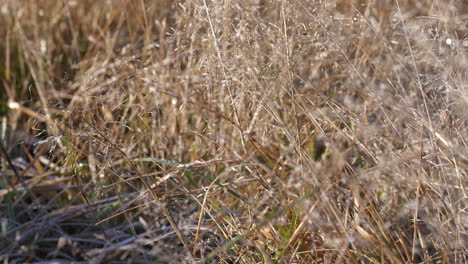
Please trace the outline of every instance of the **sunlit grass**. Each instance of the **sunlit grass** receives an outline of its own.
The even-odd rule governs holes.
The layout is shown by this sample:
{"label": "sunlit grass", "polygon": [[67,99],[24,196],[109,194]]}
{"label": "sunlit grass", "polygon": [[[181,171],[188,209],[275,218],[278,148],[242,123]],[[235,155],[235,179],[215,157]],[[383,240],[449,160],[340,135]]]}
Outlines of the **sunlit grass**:
{"label": "sunlit grass", "polygon": [[465,211],[468,157],[467,134],[467,5],[462,1],[257,1],[164,1],[28,1],[6,0],[0,3],[0,139],[6,153],[0,156],[0,260],[9,263],[64,261],[105,263],[125,261],[135,263],[467,263]]}

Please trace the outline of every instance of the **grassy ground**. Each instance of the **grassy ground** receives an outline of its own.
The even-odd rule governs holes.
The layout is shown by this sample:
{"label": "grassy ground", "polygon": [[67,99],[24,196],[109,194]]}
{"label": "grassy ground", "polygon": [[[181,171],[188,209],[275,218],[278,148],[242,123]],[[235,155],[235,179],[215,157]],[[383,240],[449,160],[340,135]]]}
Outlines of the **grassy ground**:
{"label": "grassy ground", "polygon": [[0,134],[2,149],[0,188],[0,260],[4,263],[42,262],[151,263],[467,263],[468,74],[468,4],[461,0],[400,0],[272,1],[268,0],[224,1],[201,0],[185,1],[160,0],[94,1],[1,0],[0,4]]}

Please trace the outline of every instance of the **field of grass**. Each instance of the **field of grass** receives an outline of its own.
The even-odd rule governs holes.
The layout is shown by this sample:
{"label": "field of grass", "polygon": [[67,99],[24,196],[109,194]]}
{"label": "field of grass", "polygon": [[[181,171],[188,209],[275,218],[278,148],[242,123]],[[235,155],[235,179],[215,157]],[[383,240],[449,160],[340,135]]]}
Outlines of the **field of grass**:
{"label": "field of grass", "polygon": [[468,263],[468,2],[461,0],[191,0],[93,0],[1,0],[0,7],[0,261],[4,263],[405,263]]}

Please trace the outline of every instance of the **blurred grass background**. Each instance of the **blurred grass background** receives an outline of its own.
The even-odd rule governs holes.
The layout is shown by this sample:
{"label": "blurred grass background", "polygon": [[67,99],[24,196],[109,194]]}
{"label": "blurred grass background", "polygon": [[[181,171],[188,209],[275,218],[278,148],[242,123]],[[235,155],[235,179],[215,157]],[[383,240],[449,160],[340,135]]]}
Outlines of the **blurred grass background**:
{"label": "blurred grass background", "polygon": [[434,1],[386,0],[281,1],[263,0],[206,1],[135,0],[91,1],[4,0],[0,2],[0,136],[2,147],[0,190],[0,259],[5,263],[95,262],[99,263],[466,263],[468,135],[467,102],[468,5],[464,0]]}

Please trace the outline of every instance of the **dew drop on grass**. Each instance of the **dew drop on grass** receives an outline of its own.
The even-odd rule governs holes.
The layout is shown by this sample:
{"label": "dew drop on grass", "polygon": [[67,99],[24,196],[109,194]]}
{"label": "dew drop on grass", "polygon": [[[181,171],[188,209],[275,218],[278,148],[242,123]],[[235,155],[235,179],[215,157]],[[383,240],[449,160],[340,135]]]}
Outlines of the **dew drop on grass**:
{"label": "dew drop on grass", "polygon": [[45,54],[47,50],[46,41],[43,39],[41,39],[40,42],[40,50],[41,54]]}
{"label": "dew drop on grass", "polygon": [[16,102],[12,101],[8,102],[8,104],[9,108],[13,109],[17,109],[20,108],[20,104]]}
{"label": "dew drop on grass", "polygon": [[463,47],[468,48],[468,40],[464,40],[462,44]]}
{"label": "dew drop on grass", "polygon": [[451,46],[453,42],[451,38],[447,38],[445,42],[446,44],[450,46],[450,44]]}

